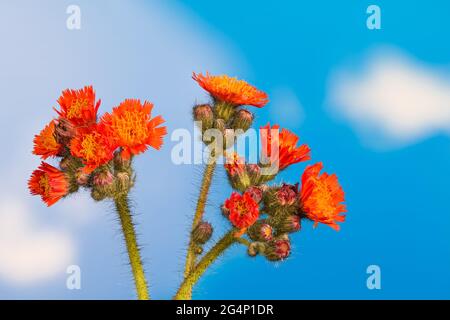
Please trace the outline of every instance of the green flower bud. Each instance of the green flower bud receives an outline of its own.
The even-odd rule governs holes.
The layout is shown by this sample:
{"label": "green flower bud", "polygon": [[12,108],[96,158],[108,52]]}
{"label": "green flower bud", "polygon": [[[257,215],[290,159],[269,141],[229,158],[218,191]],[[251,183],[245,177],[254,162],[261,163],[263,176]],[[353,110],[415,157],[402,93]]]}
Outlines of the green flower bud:
{"label": "green flower bud", "polygon": [[254,241],[265,242],[272,240],[273,236],[273,228],[268,224],[266,220],[259,220],[251,226],[249,228],[247,232],[248,236]]}
{"label": "green flower bud", "polygon": [[193,108],[193,115],[194,121],[200,122],[201,124],[202,131],[204,132],[204,131],[212,128],[214,123],[214,116],[213,111],[210,105],[208,104],[201,104],[203,105],[198,105]]}
{"label": "green flower bud", "polygon": [[291,251],[291,245],[289,240],[287,239],[277,239],[268,243],[265,251],[264,252],[265,257],[270,261],[279,261],[284,260],[290,255]]}
{"label": "green flower bud", "polygon": [[211,224],[207,222],[201,221],[195,228],[192,233],[192,239],[193,239],[195,243],[203,245],[204,244],[210,239],[213,232],[213,228]]}
{"label": "green flower bud", "polygon": [[235,115],[233,119],[232,126],[233,130],[241,130],[245,132],[246,131],[250,128],[253,122],[253,114],[249,111],[245,109],[240,109]]}

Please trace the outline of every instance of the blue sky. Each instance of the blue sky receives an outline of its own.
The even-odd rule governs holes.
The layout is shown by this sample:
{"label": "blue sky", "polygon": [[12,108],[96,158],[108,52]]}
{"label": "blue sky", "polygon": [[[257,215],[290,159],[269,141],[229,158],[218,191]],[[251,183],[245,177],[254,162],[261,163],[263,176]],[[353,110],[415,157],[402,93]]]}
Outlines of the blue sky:
{"label": "blue sky", "polygon": [[[234,247],[208,271],[195,290],[193,298],[271,298],[275,299],[346,298],[450,298],[450,209],[448,188],[450,151],[450,45],[447,40],[450,28],[446,20],[450,7],[447,1],[416,1],[414,5],[399,1],[361,1],[270,2],[232,1],[43,1],[38,5],[31,1],[1,2],[0,7],[0,35],[8,49],[0,52],[0,83],[3,99],[0,131],[9,154],[0,158],[0,175],[8,184],[1,185],[0,258],[0,298],[134,299],[133,287],[116,218],[110,205],[93,203],[86,194],[76,195],[48,209],[26,193],[26,178],[40,161],[30,155],[32,137],[53,116],[52,109],[61,90],[93,84],[102,100],[101,112],[107,111],[126,97],[149,99],[155,103],[155,112],[163,114],[170,131],[180,127],[192,130],[190,111],[192,104],[208,98],[190,79],[191,72],[209,70],[213,73],[226,73],[243,78],[269,93],[272,101],[265,108],[256,110],[256,125],[277,122],[297,133],[312,149],[313,161],[324,161],[326,171],[337,173],[346,193],[348,216],[339,233],[324,226],[314,229],[306,222],[303,231],[293,236],[293,254],[287,261],[273,265],[262,258],[249,259],[242,247]],[[175,144],[168,135],[163,152],[150,152],[136,159],[138,178],[133,196],[137,213],[136,220],[152,294],[157,299],[170,299],[180,280],[189,225],[201,176],[201,165],[172,165],[169,152]],[[206,216],[216,227],[215,238],[227,229],[227,223],[220,215],[218,207],[230,191],[222,169],[215,178]],[[66,9],[69,4],[79,4],[82,14],[82,29],[71,32],[65,28]],[[66,265],[78,264],[82,271],[82,290],[66,290]],[[370,264],[381,267],[382,290],[368,290],[366,269]],[[371,3],[381,7],[381,30],[368,30],[366,9]],[[279,177],[279,181],[297,182],[305,165],[291,166]]]}

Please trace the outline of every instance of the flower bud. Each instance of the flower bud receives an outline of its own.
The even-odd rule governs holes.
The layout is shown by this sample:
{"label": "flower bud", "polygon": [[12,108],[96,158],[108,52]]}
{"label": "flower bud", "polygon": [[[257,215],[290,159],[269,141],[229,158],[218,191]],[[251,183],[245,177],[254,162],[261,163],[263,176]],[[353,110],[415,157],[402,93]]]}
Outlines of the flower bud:
{"label": "flower bud", "polygon": [[289,206],[295,204],[297,201],[298,189],[298,185],[293,185],[283,184],[281,188],[278,191],[276,195],[278,200],[278,203],[282,206]]}
{"label": "flower bud", "polygon": [[249,188],[245,191],[248,192],[250,194],[255,201],[255,202],[260,203],[263,197],[263,188],[258,186],[253,186]]}
{"label": "flower bud", "polygon": [[76,183],[81,186],[85,186],[88,184],[89,180],[89,175],[85,173],[84,173],[82,169],[80,169],[75,173]]}
{"label": "flower bud", "polygon": [[[265,208],[267,212],[270,216],[277,217],[289,215],[293,214],[298,212],[298,186],[296,185],[283,184],[280,188],[280,186],[270,187],[267,192],[264,193],[264,202]],[[277,221],[276,225],[278,228],[279,221]]]}
{"label": "flower bud", "polygon": [[214,123],[214,128],[218,129],[220,131],[223,133],[225,132],[226,128],[226,122],[222,119],[216,119]]}
{"label": "flower bud", "polygon": [[290,233],[299,231],[301,228],[301,221],[299,216],[297,215],[290,215],[283,219],[283,220],[277,228],[277,232],[282,233]]}
{"label": "flower bud", "polygon": [[116,174],[116,191],[119,192],[128,192],[131,188],[133,186],[134,182],[130,177],[130,175],[126,172],[120,172]]}
{"label": "flower bud", "polygon": [[264,220],[259,220],[248,229],[247,233],[250,238],[251,239],[255,241],[266,242],[272,240],[273,236],[273,228]]}
{"label": "flower bud", "polygon": [[192,233],[192,238],[196,244],[205,244],[211,237],[213,230],[212,226],[209,222],[201,221],[195,228]]}
{"label": "flower bud", "polygon": [[260,242],[252,242],[248,247],[247,252],[249,256],[254,257],[259,254],[264,252],[266,248],[266,246],[264,243]]}
{"label": "flower bud", "polygon": [[265,251],[264,252],[265,257],[269,260],[272,261],[278,261],[286,259],[290,254],[291,250],[291,245],[289,240],[283,239],[279,239],[269,242],[268,244]]}
{"label": "flower bud", "polygon": [[93,183],[91,195],[94,199],[94,200],[99,201],[104,199],[108,197],[113,197],[115,192],[114,176],[112,174],[109,170],[104,170],[94,174],[92,181]]}
{"label": "flower bud", "polygon": [[246,171],[246,167],[244,161],[236,152],[226,157],[226,162],[224,166],[226,170],[228,178],[230,183],[233,188],[243,192],[250,186],[251,182],[249,177]]}
{"label": "flower bud", "polygon": [[56,141],[60,144],[64,145],[68,145],[71,139],[75,136],[76,133],[76,129],[74,125],[68,120],[64,118],[59,118],[61,119],[55,120],[55,135]]}
{"label": "flower bud", "polygon": [[248,130],[251,126],[253,122],[253,115],[250,111],[243,109],[241,109],[236,113],[232,123],[232,128],[236,130],[243,130],[244,132]]}
{"label": "flower bud", "polygon": [[104,170],[106,171],[102,171],[96,174],[95,175],[93,179],[93,183],[95,186],[99,186],[103,187],[105,186],[109,186],[113,184],[114,178],[112,174],[109,170]]}
{"label": "flower bud", "polygon": [[213,111],[210,105],[208,104],[201,104],[203,105],[198,105],[193,108],[193,113],[194,121],[198,121],[201,122],[202,128],[203,131],[209,129],[213,127],[214,120],[214,116]]}

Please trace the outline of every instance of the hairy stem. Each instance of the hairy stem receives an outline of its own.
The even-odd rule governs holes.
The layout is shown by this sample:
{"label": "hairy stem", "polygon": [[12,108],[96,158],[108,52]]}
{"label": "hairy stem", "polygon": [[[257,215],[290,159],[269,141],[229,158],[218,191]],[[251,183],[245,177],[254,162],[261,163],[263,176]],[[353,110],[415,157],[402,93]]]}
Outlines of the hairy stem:
{"label": "hairy stem", "polygon": [[192,232],[196,227],[202,220],[203,215],[206,203],[214,172],[216,166],[216,162],[215,158],[211,157],[205,169],[202,180],[199,197],[197,203],[193,221],[192,226],[190,239],[188,248],[187,253],[184,274],[185,280],[189,275],[195,266],[197,255],[195,251],[195,244],[192,238]]}
{"label": "hairy stem", "polygon": [[184,280],[174,298],[176,300],[187,300],[191,299],[192,291],[193,286],[194,286],[209,266],[229,247],[237,241],[237,239],[235,236],[235,230],[232,230],[223,236],[203,257],[197,265],[189,274]]}
{"label": "hairy stem", "polygon": [[123,194],[118,196],[114,199],[116,208],[121,222],[122,229],[124,236],[135,284],[137,295],[139,300],[149,300],[149,295],[145,276],[135,232],[129,205],[128,194]]}

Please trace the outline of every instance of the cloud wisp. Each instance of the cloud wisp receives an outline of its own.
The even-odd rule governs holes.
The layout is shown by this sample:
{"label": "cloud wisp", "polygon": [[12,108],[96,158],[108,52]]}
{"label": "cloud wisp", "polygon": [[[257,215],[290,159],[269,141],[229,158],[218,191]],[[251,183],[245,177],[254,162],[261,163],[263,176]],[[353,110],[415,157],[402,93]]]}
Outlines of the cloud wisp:
{"label": "cloud wisp", "polygon": [[44,228],[36,223],[30,215],[27,207],[20,201],[10,199],[0,199],[0,276],[9,283],[15,285],[30,285],[45,281],[51,278],[56,274],[64,275],[67,266],[71,264],[75,255],[75,247],[72,239],[67,232],[54,228],[50,229]]}
{"label": "cloud wisp", "polygon": [[362,65],[357,67],[347,65],[339,68],[331,75],[330,79],[327,103],[338,116],[344,119],[354,127],[365,143],[378,149],[388,149],[401,147],[412,144],[438,134],[445,134],[450,135],[450,80],[449,73],[429,67],[396,50],[390,49],[379,49],[366,56]]}

